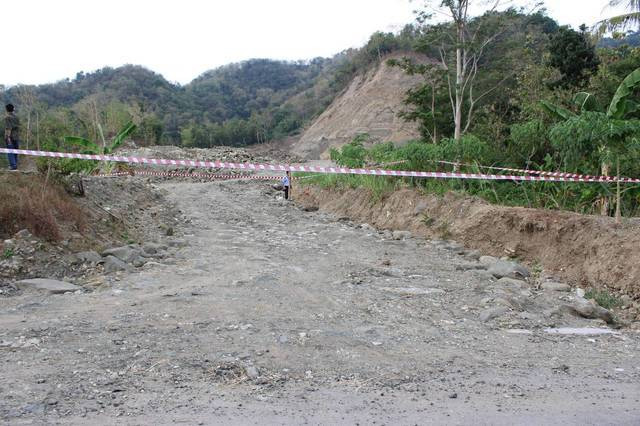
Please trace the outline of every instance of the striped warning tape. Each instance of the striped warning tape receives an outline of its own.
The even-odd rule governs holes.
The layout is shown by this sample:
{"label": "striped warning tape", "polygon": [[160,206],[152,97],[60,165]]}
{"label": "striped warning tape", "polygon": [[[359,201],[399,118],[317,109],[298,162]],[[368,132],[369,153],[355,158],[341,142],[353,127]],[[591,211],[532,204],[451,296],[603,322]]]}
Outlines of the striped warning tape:
{"label": "striped warning tape", "polygon": [[[527,169],[510,168],[495,166],[487,166],[475,164],[445,161],[434,161],[437,163],[457,166],[476,167],[483,169],[505,171],[543,176],[558,177],[562,177],[584,179],[599,179],[602,181],[616,182],[616,177],[612,176],[599,176],[585,175],[563,172],[556,172],[542,171]],[[621,176],[620,181],[628,182],[635,180]]]}
{"label": "striped warning tape", "polygon": [[[560,182],[608,183],[619,181],[608,177],[575,177],[528,175],[503,175],[472,173],[405,171],[377,169],[358,169],[338,167],[329,167],[263,164],[208,161],[155,159],[109,155],[99,155],[23,150],[0,148],[0,153],[10,153],[23,155],[58,158],[66,158],[129,163],[134,164],[182,166],[188,167],[230,169],[252,171],[278,171],[307,172],[329,174],[348,174],[378,176],[412,177],[421,178],[456,179],[488,180],[499,181]],[[640,179],[620,178],[619,182],[630,183],[640,183]]]}
{"label": "striped warning tape", "polygon": [[160,177],[178,177],[193,178],[215,180],[238,180],[242,179],[253,180],[281,180],[280,176],[248,175],[215,174],[197,173],[175,172],[157,172],[149,171],[134,170],[127,172],[117,172],[93,175],[97,177],[117,177],[137,175]]}

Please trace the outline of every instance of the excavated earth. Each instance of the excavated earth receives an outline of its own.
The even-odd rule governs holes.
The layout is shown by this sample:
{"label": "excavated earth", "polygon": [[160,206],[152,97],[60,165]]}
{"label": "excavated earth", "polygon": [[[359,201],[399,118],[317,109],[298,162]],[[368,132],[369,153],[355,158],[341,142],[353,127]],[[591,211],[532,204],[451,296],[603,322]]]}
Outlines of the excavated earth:
{"label": "excavated earth", "polygon": [[[451,241],[432,240],[404,233],[379,231],[364,223],[284,200],[265,183],[234,181],[203,183],[178,182],[158,184],[166,192],[164,201],[185,215],[175,226],[175,236],[158,235],[156,244],[167,248],[165,255],[141,268],[109,274],[101,286],[83,286],[78,292],[53,295],[23,290],[0,299],[0,418],[7,424],[320,424],[637,424],[640,420],[640,335],[634,327],[610,328],[603,322],[574,316],[562,307],[576,302],[574,293],[540,290],[533,282],[494,279],[474,254]],[[125,184],[140,178],[126,177]]]}

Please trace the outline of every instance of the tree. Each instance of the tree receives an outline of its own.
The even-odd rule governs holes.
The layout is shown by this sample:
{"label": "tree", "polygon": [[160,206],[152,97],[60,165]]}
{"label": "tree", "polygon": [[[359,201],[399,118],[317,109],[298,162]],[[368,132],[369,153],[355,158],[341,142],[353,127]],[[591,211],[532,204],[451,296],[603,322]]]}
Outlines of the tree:
{"label": "tree", "polygon": [[[417,50],[428,55],[438,57],[438,64],[412,69],[411,63],[399,64],[410,73],[434,74],[431,68],[438,68],[446,84],[453,119],[454,139],[459,142],[472,124],[476,110],[480,101],[495,90],[512,75],[509,73],[478,92],[477,82],[480,69],[484,66],[488,49],[506,32],[506,22],[496,10],[505,3],[501,0],[491,0],[491,5],[481,18],[471,18],[469,8],[474,4],[474,0],[426,0],[424,9],[418,13],[418,22],[422,27],[423,36],[417,46]],[[433,12],[448,18],[448,23],[431,25],[425,24],[433,17]]]}
{"label": "tree", "polygon": [[583,87],[588,83],[590,76],[596,73],[598,68],[599,62],[594,46],[590,43],[586,31],[586,27],[582,26],[580,33],[566,26],[561,28],[551,39],[551,42],[549,47],[550,53],[549,65],[557,69],[561,72],[562,76],[560,80],[554,83],[554,86],[566,88],[571,87]]}

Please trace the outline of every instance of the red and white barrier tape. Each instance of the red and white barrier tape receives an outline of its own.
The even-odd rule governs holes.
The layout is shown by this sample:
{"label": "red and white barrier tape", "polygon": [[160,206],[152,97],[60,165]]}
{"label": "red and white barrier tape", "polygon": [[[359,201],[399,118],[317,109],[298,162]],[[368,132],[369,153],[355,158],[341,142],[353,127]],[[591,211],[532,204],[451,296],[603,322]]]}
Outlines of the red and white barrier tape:
{"label": "red and white barrier tape", "polygon": [[[585,175],[563,172],[552,172],[527,169],[511,168],[495,166],[487,166],[478,164],[474,164],[439,160],[429,160],[434,163],[457,166],[476,167],[483,169],[504,171],[522,174],[529,174],[542,176],[575,178],[588,179],[597,179],[604,182],[608,181],[613,182],[617,181],[615,176],[599,176]],[[382,163],[382,165],[395,165],[404,163],[408,160],[401,160],[401,161]],[[632,181],[633,179],[620,177],[620,180],[626,182]]]}
{"label": "red and white barrier tape", "polygon": [[[598,179],[605,181],[616,182],[616,177],[612,176],[595,176],[561,172],[556,172],[542,171],[526,169],[510,168],[494,166],[486,166],[482,165],[445,161],[436,161],[437,163],[458,166],[476,167],[484,169],[505,171],[543,176],[560,177],[591,179]],[[621,182],[626,182],[633,181],[633,179],[620,177]]]}
{"label": "red and white barrier tape", "polygon": [[197,173],[165,172],[159,172],[134,170],[129,172],[118,172],[94,175],[98,177],[115,177],[139,175],[161,177],[177,177],[194,178],[214,180],[238,180],[242,179],[255,180],[280,180],[281,176],[248,175],[213,174]]}
{"label": "red and white barrier tape", "polygon": [[[476,180],[550,182],[583,182],[608,183],[613,182],[610,177],[573,177],[551,176],[521,175],[498,175],[450,172],[438,172],[404,171],[376,169],[356,169],[337,167],[326,167],[241,163],[210,161],[152,159],[144,158],[107,155],[97,155],[53,152],[0,148],[0,153],[9,153],[33,156],[119,162],[136,164],[182,166],[188,167],[230,169],[253,171],[278,171],[307,172],[327,174],[347,174],[381,176],[451,179],[469,179]],[[630,183],[640,183],[640,179],[621,178],[619,182]]]}

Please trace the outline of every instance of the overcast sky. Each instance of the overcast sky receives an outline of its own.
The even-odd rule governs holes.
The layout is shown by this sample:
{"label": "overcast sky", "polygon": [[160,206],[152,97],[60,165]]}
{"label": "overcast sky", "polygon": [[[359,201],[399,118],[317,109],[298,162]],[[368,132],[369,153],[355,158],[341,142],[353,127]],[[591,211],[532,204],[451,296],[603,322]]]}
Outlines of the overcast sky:
{"label": "overcast sky", "polygon": [[[38,84],[74,77],[78,71],[90,72],[106,66],[116,67],[128,63],[142,65],[161,74],[170,81],[185,84],[205,71],[226,64],[252,58],[268,58],[294,60],[333,55],[347,48],[362,46],[375,30],[394,31],[415,19],[412,12],[422,1],[396,0],[103,0],[4,0],[2,9],[3,59],[0,68],[0,84],[11,85],[19,83]],[[609,0],[545,0],[549,14],[561,23],[576,27],[582,23],[590,25],[617,11],[605,8]]]}

